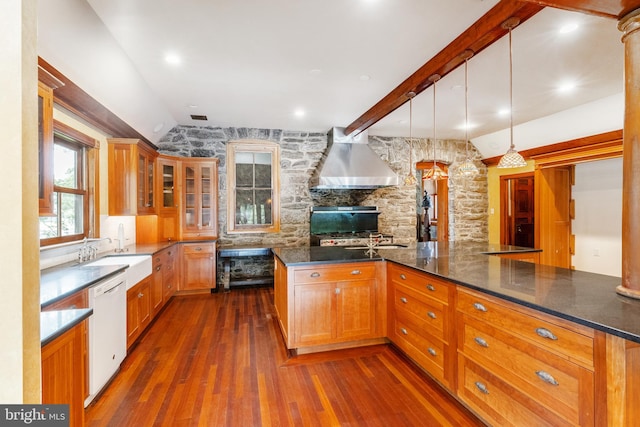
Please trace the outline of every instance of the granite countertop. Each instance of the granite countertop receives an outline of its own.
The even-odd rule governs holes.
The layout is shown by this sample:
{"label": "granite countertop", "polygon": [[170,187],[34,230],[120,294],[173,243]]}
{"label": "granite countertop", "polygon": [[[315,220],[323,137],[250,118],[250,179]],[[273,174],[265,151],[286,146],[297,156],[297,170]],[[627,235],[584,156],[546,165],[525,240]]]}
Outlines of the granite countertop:
{"label": "granite countertop", "polygon": [[41,346],[44,346],[52,341],[94,313],[92,308],[85,308],[83,309],[75,309],[52,311],[41,312],[40,317],[40,326]]}
{"label": "granite countertop", "polygon": [[473,242],[427,242],[417,244],[405,249],[379,249],[375,257],[369,258],[364,252],[332,247],[276,248],[272,251],[287,266],[321,263],[384,260],[436,275],[471,289],[488,294],[636,342],[640,342],[640,301],[618,295],[615,290],[621,283],[621,278],[536,264],[489,255],[532,252],[538,251],[533,249]]}

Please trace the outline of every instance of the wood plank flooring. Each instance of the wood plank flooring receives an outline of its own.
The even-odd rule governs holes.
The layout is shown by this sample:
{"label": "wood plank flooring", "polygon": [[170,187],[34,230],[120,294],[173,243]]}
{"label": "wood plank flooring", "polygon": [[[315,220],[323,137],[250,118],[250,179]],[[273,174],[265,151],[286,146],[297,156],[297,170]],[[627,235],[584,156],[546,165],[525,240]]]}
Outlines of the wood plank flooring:
{"label": "wood plank flooring", "polygon": [[384,345],[306,355],[290,358],[277,325],[273,307],[273,290],[269,288],[236,289],[228,293],[175,297],[124,361],[120,371],[108,387],[86,411],[86,426],[386,426],[476,426],[482,424],[420,372],[391,346]]}

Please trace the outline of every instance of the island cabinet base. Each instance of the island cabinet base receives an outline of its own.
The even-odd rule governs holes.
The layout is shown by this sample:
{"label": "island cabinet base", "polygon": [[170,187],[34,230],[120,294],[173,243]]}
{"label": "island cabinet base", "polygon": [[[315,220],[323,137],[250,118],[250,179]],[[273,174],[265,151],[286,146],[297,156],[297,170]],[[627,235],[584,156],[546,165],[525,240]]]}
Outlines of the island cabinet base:
{"label": "island cabinet base", "polygon": [[385,264],[380,262],[358,262],[352,263],[300,265],[287,267],[277,258],[275,264],[274,302],[279,323],[288,349],[295,350],[297,354],[367,345],[385,343],[386,299],[385,286],[380,286],[385,276]]}

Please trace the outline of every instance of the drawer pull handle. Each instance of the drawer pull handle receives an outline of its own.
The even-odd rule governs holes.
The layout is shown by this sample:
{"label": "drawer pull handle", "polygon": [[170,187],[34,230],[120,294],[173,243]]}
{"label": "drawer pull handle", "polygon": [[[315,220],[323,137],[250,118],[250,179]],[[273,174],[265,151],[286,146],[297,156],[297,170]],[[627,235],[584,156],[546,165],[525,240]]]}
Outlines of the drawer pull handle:
{"label": "drawer pull handle", "polygon": [[535,331],[537,335],[544,338],[552,340],[557,340],[558,338],[552,332],[545,328],[537,328]]}
{"label": "drawer pull handle", "polygon": [[482,347],[488,348],[488,343],[483,338],[479,337],[475,337],[474,340],[476,343]]}
{"label": "drawer pull handle", "polygon": [[428,348],[427,350],[430,355],[435,357],[437,356],[437,352],[432,348]]}
{"label": "drawer pull handle", "polygon": [[406,280],[406,276],[404,274],[400,274],[400,278],[403,280]]}
{"label": "drawer pull handle", "polygon": [[320,273],[316,272],[314,272],[310,274],[310,278],[311,277],[315,278],[320,277]]}
{"label": "drawer pull handle", "polygon": [[161,270],[161,266],[157,266],[156,269],[156,271],[160,271]]}
{"label": "drawer pull handle", "polygon": [[402,303],[407,304],[408,302],[408,301],[405,297],[401,297],[400,300]]}
{"label": "drawer pull handle", "polygon": [[486,307],[482,304],[477,302],[473,304],[473,307],[477,310],[483,312],[487,312],[487,311]]}
{"label": "drawer pull handle", "polygon": [[475,382],[476,387],[484,394],[489,394],[489,392],[486,386],[486,385],[481,382],[477,381],[479,382]]}
{"label": "drawer pull handle", "polygon": [[139,298],[141,298],[145,295],[143,293],[139,293],[137,296]]}
{"label": "drawer pull handle", "polygon": [[361,273],[361,271],[356,269],[357,270],[353,270],[351,273],[351,275],[360,275]]}
{"label": "drawer pull handle", "polygon": [[202,251],[202,248],[200,247],[196,247],[195,250],[198,251]]}
{"label": "drawer pull handle", "polygon": [[408,331],[404,328],[400,328],[401,332],[405,335],[408,335]]}
{"label": "drawer pull handle", "polygon": [[544,371],[536,371],[536,375],[543,381],[549,384],[556,386],[560,385],[559,384],[552,375]]}
{"label": "drawer pull handle", "polygon": [[432,319],[436,319],[437,317],[435,313],[431,312],[427,312],[427,316]]}
{"label": "drawer pull handle", "polygon": [[430,291],[435,291],[435,287],[431,284],[427,284],[429,285],[426,285],[426,289],[428,289]]}

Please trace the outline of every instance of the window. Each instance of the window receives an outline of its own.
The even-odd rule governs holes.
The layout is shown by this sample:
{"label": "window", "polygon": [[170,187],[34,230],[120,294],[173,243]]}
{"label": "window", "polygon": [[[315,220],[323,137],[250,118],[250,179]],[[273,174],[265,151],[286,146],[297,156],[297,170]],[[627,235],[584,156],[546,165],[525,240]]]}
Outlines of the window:
{"label": "window", "polygon": [[227,174],[229,195],[228,200],[228,219],[227,232],[234,233],[279,232],[279,144],[267,141],[252,140],[230,142],[227,147]]}
{"label": "window", "polygon": [[[53,178],[52,214],[40,217],[40,234],[41,246],[80,240],[86,237],[91,237],[95,231],[95,220],[89,213],[95,211],[94,207],[95,199],[89,192],[95,188],[95,161],[96,154],[90,145],[97,145],[94,140],[78,132],[59,122],[54,122],[53,164],[52,168]],[[94,174],[89,175],[91,170]]]}

